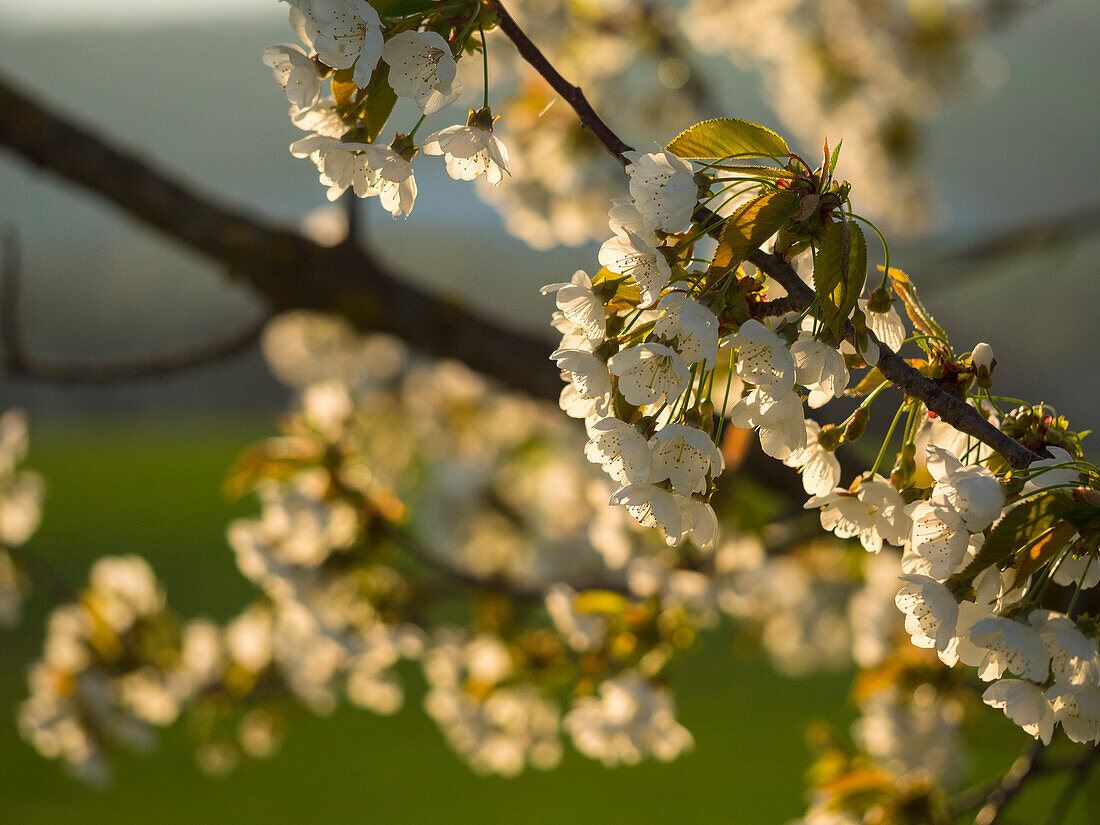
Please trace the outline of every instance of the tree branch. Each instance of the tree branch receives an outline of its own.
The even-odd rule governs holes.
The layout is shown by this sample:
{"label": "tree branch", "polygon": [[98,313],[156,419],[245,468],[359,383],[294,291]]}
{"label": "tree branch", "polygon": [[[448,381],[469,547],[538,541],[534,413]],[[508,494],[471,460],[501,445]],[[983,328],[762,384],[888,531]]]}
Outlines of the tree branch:
{"label": "tree branch", "polygon": [[[1041,457],[999,430],[959,397],[948,393],[933,381],[923,375],[907,363],[904,358],[879,341],[880,355],[876,366],[885,378],[903,390],[905,394],[921,401],[930,410],[960,431],[978,439],[998,452],[1015,468],[1025,467]],[[778,282],[787,291],[794,311],[801,311],[809,308],[815,297],[813,290],[804,283],[792,266],[777,255],[758,250],[749,257],[750,262]]]}
{"label": "tree branch", "polygon": [[1066,214],[1028,222],[997,231],[973,243],[949,252],[940,259],[948,263],[989,264],[1014,256],[1029,254],[1062,247],[1093,235],[1100,233],[1100,203],[1095,203]]}
{"label": "tree branch", "polygon": [[1041,741],[1036,740],[1017,759],[1006,773],[1002,781],[990,794],[975,818],[975,825],[995,825],[1005,810],[1029,779],[1042,771],[1045,747]]}
{"label": "tree branch", "polygon": [[559,73],[519,26],[499,0],[485,0],[486,4],[496,12],[501,30],[512,42],[519,53],[575,111],[584,127],[600,141],[612,155],[625,165],[629,162],[624,155],[632,150],[600,117],[591,106],[581,88],[570,83]]}
{"label": "tree branch", "polygon": [[55,383],[106,383],[155,378],[234,357],[257,341],[270,315],[266,310],[244,324],[210,340],[158,354],[115,359],[64,359],[30,355],[22,339],[20,311],[21,271],[18,233],[8,228],[0,239],[0,337],[3,343],[3,363],[9,375],[17,378]]}
{"label": "tree branch", "polygon": [[506,386],[546,399],[556,399],[561,389],[560,375],[549,360],[550,340],[510,330],[466,308],[458,300],[443,298],[413,286],[354,243],[325,248],[296,233],[227,207],[179,183],[147,161],[113,147],[98,136],[33,102],[0,77],[0,144],[39,167],[106,198],[130,216],[225,267],[231,277],[247,282],[267,303],[273,313],[296,308],[337,312],[359,329],[389,333],[430,354],[459,360]]}

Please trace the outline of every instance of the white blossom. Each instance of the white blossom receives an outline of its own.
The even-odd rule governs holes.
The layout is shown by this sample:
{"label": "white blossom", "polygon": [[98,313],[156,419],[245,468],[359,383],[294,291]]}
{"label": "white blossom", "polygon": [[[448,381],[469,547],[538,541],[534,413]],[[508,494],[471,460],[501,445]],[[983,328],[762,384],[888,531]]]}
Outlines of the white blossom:
{"label": "white blossom", "polygon": [[682,513],[677,497],[660,486],[647,485],[629,485],[622,487],[611,496],[609,504],[625,506],[632,518],[645,527],[661,527],[669,540],[675,543],[684,534]]}
{"label": "white blossom", "polygon": [[808,405],[816,410],[832,399],[842,395],[849,381],[849,374],[842,355],[835,348],[815,340],[805,332],[800,332],[798,339],[790,346],[790,353],[794,361],[796,373],[795,382],[810,390]]}
{"label": "white blossom", "polygon": [[573,386],[581,398],[592,401],[600,401],[608,397],[611,391],[611,380],[607,364],[595,357],[592,353],[581,350],[563,350],[559,349],[551,355],[562,372],[567,374]]}
{"label": "white blossom", "polygon": [[322,79],[316,63],[298,46],[288,44],[266,47],[263,56],[264,63],[272,68],[276,82],[285,90],[290,102],[298,109],[307,109],[316,105],[320,99]]}
{"label": "white blossom", "polygon": [[651,755],[662,761],[671,761],[693,745],[691,734],[677,722],[671,697],[667,690],[653,685],[632,672],[603,681],[600,686],[598,695],[577,699],[563,722],[578,751],[591,758],[599,759],[607,768],[622,764],[632,765]]}
{"label": "white blossom", "polygon": [[883,541],[876,528],[876,510],[873,505],[863,500],[856,494],[842,488],[837,488],[828,493],[811,497],[804,506],[807,509],[820,508],[820,520],[823,528],[834,533],[840,539],[859,538],[861,543],[868,552],[877,553],[881,550]]}
{"label": "white blossom", "polygon": [[895,599],[896,606],[905,614],[905,628],[915,646],[923,648],[934,648],[942,652],[952,643],[959,612],[959,605],[944,585],[924,575],[908,574],[899,577],[904,584]]}
{"label": "white blossom", "polygon": [[547,591],[545,599],[547,610],[555,627],[573,649],[580,652],[596,649],[603,645],[607,635],[608,625],[606,617],[597,613],[586,613],[578,610],[576,604],[577,592],[567,584],[558,583],[551,586]]}
{"label": "white blossom", "polygon": [[996,361],[992,347],[987,343],[982,342],[976,345],[973,350],[971,356],[972,365],[980,372],[984,370],[987,374],[991,372]]}
{"label": "white blossom", "polygon": [[690,163],[666,151],[641,155],[628,152],[627,157],[630,162],[626,169],[630,179],[630,193],[635,206],[649,229],[672,233],[682,231],[690,222],[696,204],[697,188]]}
{"label": "white blossom", "polygon": [[446,128],[427,137],[421,147],[426,155],[443,155],[448,173],[452,179],[470,181],[483,174],[488,182],[495,185],[499,183],[508,172],[508,153],[506,147],[492,132],[491,124],[487,127],[473,123],[464,126],[458,125]]}
{"label": "white blossom", "polygon": [[1100,583],[1100,560],[1096,555],[1096,550],[1077,556],[1066,554],[1054,569],[1052,577],[1056,583],[1066,587],[1081,584],[1082,589],[1090,589]]}
{"label": "white blossom", "polygon": [[758,430],[762,449],[768,455],[782,461],[806,446],[807,433],[801,399],[791,391],[784,391],[777,397],[769,394],[774,387],[754,389],[737,403],[729,412],[730,421],[736,426],[744,428],[754,428]]}
{"label": "white blossom", "polygon": [[983,702],[992,707],[1003,710],[1006,716],[1030,735],[1040,740],[1045,744],[1049,744],[1052,738],[1055,721],[1055,713],[1040,687],[1030,682],[1016,679],[1002,679],[991,684],[982,695]]}
{"label": "white blossom", "polygon": [[806,432],[806,446],[791,453],[783,460],[784,465],[797,469],[801,476],[804,488],[811,496],[825,496],[838,486],[841,478],[841,467],[835,453],[824,448],[819,441],[821,427],[812,419],[806,418],[805,422]]}
{"label": "white blossom", "polygon": [[990,650],[990,661],[995,662],[998,667],[1028,680],[1041,683],[1048,677],[1050,659],[1044,639],[1029,626],[1005,617],[993,617],[980,620],[970,629],[970,636],[975,645]]}
{"label": "white blossom", "polygon": [[632,234],[638,237],[646,244],[653,247],[660,246],[661,238],[651,227],[647,227],[646,220],[630,199],[612,199],[612,206],[608,213],[608,225],[614,235],[625,235]]}
{"label": "white blossom", "polygon": [[872,478],[866,478],[861,481],[856,493],[860,501],[872,508],[874,515],[874,531],[878,538],[880,549],[882,540],[900,547],[909,533],[912,522],[905,510],[906,505],[901,495],[888,480],[877,475]]}
{"label": "white blossom", "polygon": [[860,299],[858,303],[859,307],[865,314],[868,326],[879,341],[896,352],[901,348],[906,337],[905,327],[901,318],[892,305],[884,312],[876,312],[869,309],[868,304],[868,299]]}
{"label": "white blossom", "polygon": [[667,341],[676,340],[675,348],[689,364],[702,362],[711,367],[716,363],[717,357],[719,321],[712,311],[682,292],[668,292],[661,300],[656,309],[662,313],[652,330],[655,335]]}
{"label": "white blossom", "polygon": [[1033,610],[1028,617],[1028,621],[1045,642],[1051,663],[1051,673],[1056,683],[1077,687],[1088,684],[1100,686],[1100,657],[1097,640],[1084,635],[1073,621],[1064,614],[1048,610]]}
{"label": "white blossom", "polygon": [[365,197],[372,193],[372,184],[375,176],[369,166],[367,153],[373,148],[370,144],[343,142],[336,138],[313,135],[291,143],[290,152],[296,157],[310,157],[318,167],[320,182],[329,188],[325,196],[331,201],[335,201],[350,187],[354,187],[357,195]]}
{"label": "white blossom", "polygon": [[723,339],[722,346],[738,348],[736,368],[738,376],[744,381],[766,389],[773,397],[792,388],[795,381],[795,363],[785,341],[772,331],[755,319],[750,319],[741,325],[738,332]]}
{"label": "white blossom", "polygon": [[570,283],[560,283],[548,285],[542,288],[542,294],[556,293],[556,303],[565,318],[577,325],[592,342],[603,342],[606,330],[606,314],[603,302],[593,294],[591,278],[582,270],[576,270]]}
{"label": "white blossom", "polygon": [[1049,459],[1042,459],[1033,462],[1028,466],[1029,476],[1024,487],[1024,493],[1031,493],[1057,486],[1076,484],[1080,482],[1080,473],[1072,466],[1053,469],[1044,469],[1067,463],[1071,464],[1074,460],[1068,451],[1059,447],[1046,447],[1053,457]]}
{"label": "white blossom", "polygon": [[940,581],[958,571],[966,559],[970,536],[955,510],[943,504],[932,501],[918,501],[908,506],[908,514],[913,524],[909,540],[913,552],[928,563],[927,574]]}
{"label": "white blossom", "polygon": [[643,435],[634,427],[614,417],[609,417],[599,421],[591,428],[594,433],[584,449],[588,460],[603,467],[610,477],[621,484],[634,485],[644,484],[649,480],[653,461],[649,444]]}
{"label": "white blossom", "polygon": [[711,550],[718,540],[718,517],[709,503],[688,497],[682,497],[678,499],[681,511],[682,533],[677,541],[681,541],[685,538],[690,538],[695,545],[703,550]]}
{"label": "white blossom", "polygon": [[687,387],[689,372],[683,358],[675,351],[661,344],[643,343],[623,350],[611,357],[606,366],[618,379],[618,389],[629,404],[641,406],[657,403],[664,399],[670,402],[678,397]]}
{"label": "white blossom", "polygon": [[668,424],[656,433],[649,443],[652,454],[652,468],[649,481],[655,483],[668,479],[676,491],[685,496],[695,493],[704,493],[707,489],[707,476],[718,477],[724,466],[721,453],[708,434],[699,429],[681,424]]}
{"label": "white blossom", "polygon": [[417,188],[411,163],[391,148],[372,144],[360,155],[366,167],[367,185],[363,188],[356,188],[356,195],[360,197],[377,196],[381,205],[394,217],[401,215],[407,217],[412,211],[417,193]]}
{"label": "white blossom", "polygon": [[1079,743],[1093,742],[1100,743],[1100,688],[1093,686],[1069,688],[1056,683],[1046,691],[1045,698],[1050,702],[1056,721],[1061,724],[1067,736],[1073,741]]}
{"label": "white blossom", "polygon": [[382,52],[382,58],[389,66],[388,80],[396,95],[413,100],[425,115],[435,114],[453,102],[461,92],[462,84],[456,80],[457,64],[447,43],[439,33],[432,31],[403,31],[392,36],[386,42]]}
{"label": "white blossom", "polygon": [[946,450],[930,444],[927,450],[926,466],[936,482],[931,499],[934,504],[946,506],[954,510],[969,532],[977,533],[988,527],[999,517],[1004,506],[1004,498],[997,477],[980,465],[964,466]]}
{"label": "white blossom", "polygon": [[628,230],[624,230],[624,234],[615,235],[601,246],[598,257],[599,263],[612,272],[631,277],[639,287],[642,303],[647,306],[656,302],[662,291],[668,284],[671,277],[670,265],[662,253]]}
{"label": "white blossom", "polygon": [[292,21],[305,42],[313,47],[321,61],[336,70],[354,68],[352,79],[358,88],[366,88],[384,48],[381,21],[377,13],[367,0],[288,0],[300,13],[300,18],[296,18],[292,9]]}

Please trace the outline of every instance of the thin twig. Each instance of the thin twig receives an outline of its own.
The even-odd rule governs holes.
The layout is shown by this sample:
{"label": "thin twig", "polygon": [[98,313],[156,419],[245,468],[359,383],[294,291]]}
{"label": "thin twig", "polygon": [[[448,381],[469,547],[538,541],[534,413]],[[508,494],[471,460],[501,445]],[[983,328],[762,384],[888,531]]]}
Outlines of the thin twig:
{"label": "thin twig", "polygon": [[629,162],[625,155],[632,150],[599,116],[589,103],[582,89],[569,83],[554,67],[520,27],[499,0],[486,0],[487,5],[496,12],[501,30],[513,43],[519,53],[575,111],[584,127],[596,137],[616,159],[625,165]]}
{"label": "thin twig", "polygon": [[50,592],[59,603],[79,601],[79,591],[68,579],[59,572],[28,545],[6,548],[12,557],[26,569],[30,571],[33,579],[46,590]]}
{"label": "thin twig", "polygon": [[1045,745],[1037,739],[1017,759],[1005,774],[1000,784],[990,793],[975,819],[975,825],[995,825],[1000,819],[1005,810],[1029,779],[1042,771]]}
{"label": "thin twig", "polygon": [[[1024,467],[1041,458],[1036,454],[995,427],[958,396],[952,395],[908,364],[905,359],[879,341],[880,356],[876,366],[885,378],[902,389],[908,396],[918,399],[930,410],[961,432],[973,436],[1001,454],[1014,467]],[[810,308],[815,296],[813,290],[805,284],[792,266],[777,255],[757,250],[749,258],[750,262],[775,280],[787,291],[793,309],[800,311]]]}
{"label": "thin twig", "polygon": [[1087,778],[1100,756],[1100,746],[1093,745],[1085,751],[1072,767],[1071,775],[1066,785],[1048,816],[1044,821],[1044,825],[1060,825],[1068,814],[1073,802],[1077,795],[1083,788]]}
{"label": "thin twig", "polygon": [[257,341],[271,313],[264,311],[239,327],[209,340],[162,353],[122,358],[66,359],[31,355],[23,340],[20,308],[21,284],[21,267],[18,232],[8,227],[0,241],[0,339],[3,343],[5,368],[9,377],[53,383],[112,383],[159,377],[225,360],[239,354]]}
{"label": "thin twig", "polygon": [[543,601],[550,586],[557,582],[566,583],[576,591],[595,590],[605,590],[628,596],[633,595],[623,580],[606,578],[580,579],[561,578],[553,582],[523,582],[499,573],[486,576],[475,573],[456,561],[431,552],[413,537],[406,534],[402,538],[402,546],[409,554],[425,565],[442,573],[449,579],[460,583],[472,589],[503,594],[524,601]]}

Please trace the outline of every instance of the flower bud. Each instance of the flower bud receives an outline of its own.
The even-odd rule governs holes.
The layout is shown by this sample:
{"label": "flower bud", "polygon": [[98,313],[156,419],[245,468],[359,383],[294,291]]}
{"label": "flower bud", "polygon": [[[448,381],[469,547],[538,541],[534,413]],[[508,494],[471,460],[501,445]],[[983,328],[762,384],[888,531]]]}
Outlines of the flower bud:
{"label": "flower bud", "polygon": [[818,436],[818,442],[824,450],[831,452],[835,451],[843,441],[844,431],[833,424],[828,424],[821,427],[821,430]]}
{"label": "flower bud", "polygon": [[876,313],[883,313],[888,312],[893,303],[893,299],[888,290],[881,287],[876,287],[869,295],[867,307],[869,311]]}
{"label": "flower bud", "polygon": [[904,444],[899,454],[893,471],[891,475],[891,481],[897,489],[904,489],[909,483],[916,470],[916,447],[913,442]]}
{"label": "flower bud", "polygon": [[978,344],[972,352],[971,359],[979,386],[988,389],[991,385],[991,373],[997,362],[993,354],[992,346],[984,342]]}
{"label": "flower bud", "polygon": [[851,442],[857,440],[864,434],[870,415],[868,408],[864,407],[860,407],[853,413],[849,422],[844,432],[845,441]]}

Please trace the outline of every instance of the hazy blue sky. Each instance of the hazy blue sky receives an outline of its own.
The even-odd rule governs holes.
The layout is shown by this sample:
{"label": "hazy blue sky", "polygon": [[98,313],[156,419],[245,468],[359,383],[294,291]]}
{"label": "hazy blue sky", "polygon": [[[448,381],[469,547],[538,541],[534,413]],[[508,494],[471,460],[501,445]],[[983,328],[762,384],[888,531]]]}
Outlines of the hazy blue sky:
{"label": "hazy blue sky", "polygon": [[243,14],[285,14],[285,6],[280,7],[278,0],[31,0],[0,0],[0,26],[10,29],[57,29],[93,25],[116,27],[123,25],[143,25],[151,22],[170,21],[191,21],[219,16],[239,16]]}

